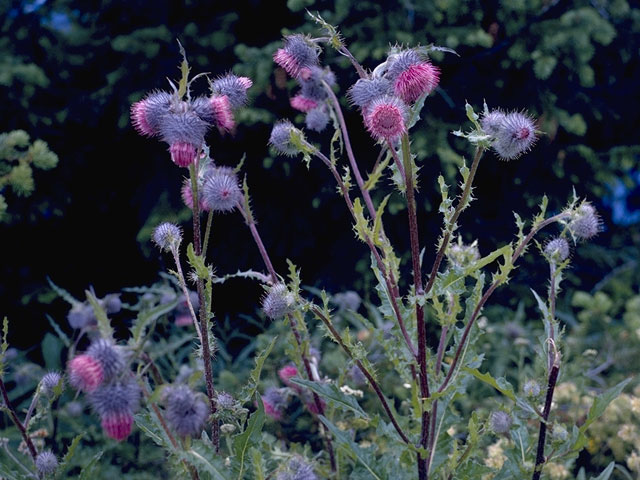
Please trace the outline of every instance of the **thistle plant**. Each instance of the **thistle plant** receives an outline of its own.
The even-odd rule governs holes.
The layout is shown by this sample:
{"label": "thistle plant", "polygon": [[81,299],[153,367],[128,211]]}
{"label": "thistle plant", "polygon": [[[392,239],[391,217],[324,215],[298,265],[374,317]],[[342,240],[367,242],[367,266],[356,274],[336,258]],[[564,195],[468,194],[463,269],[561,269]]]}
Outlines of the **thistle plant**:
{"label": "thistle plant", "polygon": [[[58,287],[51,285],[72,306],[67,319],[75,334],[66,340],[66,380],[76,393],[70,423],[86,401],[103,436],[124,445],[136,434],[161,451],[159,460],[175,478],[266,478],[289,479],[342,478],[471,479],[538,478],[566,471],[587,443],[587,431],[630,380],[626,379],[583,406],[581,425],[569,424],[553,405],[570,354],[556,307],[561,284],[579,245],[595,237],[603,227],[594,205],[573,195],[564,209],[549,214],[547,197],[529,223],[515,213],[515,237],[489,253],[483,239],[469,239],[462,227],[463,214],[474,200],[473,184],[482,162],[517,161],[532,149],[541,135],[531,114],[483,105],[482,114],[466,103],[467,126],[452,133],[468,142],[473,159],[460,162],[458,192],[439,177],[441,223],[439,238],[421,239],[419,226],[427,221],[418,197],[430,184],[421,176],[410,136],[431,96],[446,84],[446,71],[433,64],[434,46],[393,46],[382,63],[369,70],[358,62],[335,27],[317,17],[324,36],[288,35],[272,58],[297,84],[290,101],[292,109],[305,114],[305,128],[287,119],[277,120],[265,142],[280,156],[302,157],[313,174],[316,162],[327,168],[350,216],[355,239],[367,247],[375,286],[364,302],[354,291],[334,295],[304,287],[300,269],[290,260],[287,272],[278,272],[260,233],[250,194],[251,179],[237,167],[216,162],[216,142],[207,134],[214,125],[222,136],[236,130],[235,112],[247,103],[252,80],[230,73],[213,79],[201,74],[193,76],[182,48],[181,79],[169,82],[170,91],[154,90],[131,107],[132,125],[142,136],[157,137],[169,146],[167,158],[175,164],[175,182],[192,217],[192,236],[185,226],[165,221],[156,226],[150,239],[172,263],[159,285],[124,290],[125,303],[114,293],[99,299],[91,289],[80,302]],[[520,260],[535,243],[550,275],[546,298],[530,288],[542,317],[539,342],[531,350],[527,370],[496,377],[485,365],[489,319],[483,315],[497,290],[509,282]],[[278,331],[283,339],[270,334],[239,391],[225,392],[227,379],[217,365],[228,357],[221,326],[214,321],[214,286],[232,278],[258,282],[265,293],[254,300],[268,332]],[[59,446],[35,444],[32,426],[52,411],[66,382],[55,370],[41,377],[24,421],[13,406],[0,371],[3,405],[32,459],[28,465],[5,448],[20,473],[9,472],[8,478],[43,478],[69,471],[79,439],[68,446],[66,455],[58,461]],[[219,275],[209,247],[215,215],[239,215],[263,263],[254,269]],[[397,251],[383,221],[391,195],[402,199],[410,248],[406,255]],[[351,143],[350,131],[364,128],[381,153],[371,173],[362,175],[366,167]],[[323,46],[348,58],[359,78],[353,85],[343,85],[329,67],[322,64]],[[126,339],[116,339],[110,316],[135,313]],[[363,122],[349,126],[337,93],[342,89]],[[306,425],[306,443],[286,436],[297,419]],[[309,139],[326,130],[334,130],[328,146]],[[482,387],[496,394],[473,400],[470,391]],[[195,96],[196,86],[207,80],[210,95]],[[0,360],[5,362],[7,321]],[[287,359],[270,359],[279,348]]]}

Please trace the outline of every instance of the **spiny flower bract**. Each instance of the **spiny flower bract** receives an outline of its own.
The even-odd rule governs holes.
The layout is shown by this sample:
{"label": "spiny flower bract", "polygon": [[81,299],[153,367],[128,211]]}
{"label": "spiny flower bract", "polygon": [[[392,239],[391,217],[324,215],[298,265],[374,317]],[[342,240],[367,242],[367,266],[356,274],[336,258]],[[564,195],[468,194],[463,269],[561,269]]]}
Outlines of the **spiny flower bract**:
{"label": "spiny flower bract", "polygon": [[312,110],[307,113],[305,119],[305,123],[308,129],[318,132],[322,132],[327,126],[329,122],[329,115],[325,107],[320,107]]}
{"label": "spiny flower bract", "polygon": [[85,354],[81,354],[73,358],[69,363],[68,369],[69,373],[69,381],[72,386],[87,393],[94,392],[103,381],[103,371],[99,362],[91,356]]}
{"label": "spiny flower bract", "polygon": [[140,135],[149,136],[154,136],[160,134],[160,127],[163,116],[169,112],[169,108],[173,97],[169,93],[162,91],[156,91],[148,94],[144,99],[134,103],[131,107],[131,117],[134,127]]}
{"label": "spiny flower bract", "polygon": [[88,349],[86,353],[95,359],[99,362],[103,370],[104,380],[109,381],[123,370],[125,365],[123,355],[120,347],[105,339],[100,338],[93,342]]}
{"label": "spiny flower bract", "polygon": [[284,284],[278,284],[271,287],[268,293],[264,298],[262,302],[262,309],[267,316],[273,320],[281,318],[292,311],[294,300],[293,295],[289,292]]}
{"label": "spiny flower bract", "polygon": [[168,222],[163,222],[154,229],[152,236],[153,241],[161,250],[166,251],[178,248],[182,240],[182,233],[180,228],[176,225]]}
{"label": "spiny flower bract", "polygon": [[318,106],[318,102],[312,99],[304,97],[304,96],[300,94],[295,96],[290,99],[290,103],[291,107],[302,112],[308,112],[314,109]]}
{"label": "spiny flower bract", "polygon": [[587,240],[597,235],[601,229],[601,220],[594,207],[588,202],[584,202],[572,213],[572,218],[568,225],[570,231],[578,240]]}
{"label": "spiny flower bract", "polygon": [[492,144],[494,150],[502,160],[510,160],[515,159],[530,149],[536,141],[536,129],[535,124],[532,118],[520,112],[512,112],[505,115],[500,123],[494,136],[495,140]]}
{"label": "spiny flower bract", "polygon": [[58,461],[55,455],[49,450],[45,450],[38,454],[35,461],[36,468],[41,475],[46,477],[54,473],[58,466]]}
{"label": "spiny flower bract", "polygon": [[58,372],[53,371],[45,374],[42,378],[40,382],[41,389],[44,394],[48,396],[53,396],[54,390],[57,386],[62,384],[63,380],[62,375]]}
{"label": "spiny flower bract", "polygon": [[274,61],[288,73],[292,77],[297,78],[309,68],[318,64],[319,49],[310,39],[301,34],[286,36],[284,40],[284,47],[276,51],[273,57]]}
{"label": "spiny flower bract", "polygon": [[252,85],[252,81],[247,77],[239,77],[233,74],[227,74],[211,82],[211,89],[215,94],[228,97],[231,106],[235,109],[239,108],[245,105],[247,101],[247,91]]}
{"label": "spiny flower bract", "polygon": [[406,103],[411,103],[417,100],[421,95],[431,93],[435,88],[439,81],[439,69],[423,58],[415,50],[407,50],[394,55],[390,60],[390,64],[387,75],[392,81],[394,93]]}
{"label": "spiny flower bract", "polygon": [[209,411],[207,404],[201,398],[185,385],[167,387],[164,392],[164,397],[166,405],[166,417],[169,424],[180,436],[184,437],[188,435],[193,436],[199,436]]}
{"label": "spiny flower bract", "polygon": [[513,422],[512,418],[507,412],[501,411],[495,411],[491,413],[489,421],[490,429],[495,433],[500,434],[505,433],[509,431]]}
{"label": "spiny flower bract", "polygon": [[390,94],[392,89],[391,82],[387,79],[383,77],[377,77],[370,79],[360,79],[348,90],[348,98],[350,99],[351,103],[361,108],[366,108],[373,100]]}
{"label": "spiny flower bract", "polygon": [[379,140],[392,141],[397,139],[407,131],[406,124],[406,120],[408,113],[406,105],[401,100],[396,97],[387,95],[373,100],[367,108],[363,112],[365,124],[373,137]]}
{"label": "spiny flower bract", "polygon": [[558,261],[562,262],[568,258],[570,251],[568,242],[562,237],[558,237],[551,240],[547,243],[544,249],[544,253],[550,260],[554,261]]}
{"label": "spiny flower bract", "polygon": [[488,112],[481,117],[480,123],[484,131],[489,135],[496,137],[501,127],[503,120],[504,122],[505,114],[501,110],[495,109],[489,112]]}
{"label": "spiny flower bract", "polygon": [[237,177],[232,170],[221,168],[216,168],[209,171],[203,183],[203,202],[208,209],[220,212],[227,212],[233,210],[242,198],[242,193],[239,186]]}
{"label": "spiny flower bract", "polygon": [[133,423],[133,415],[129,412],[111,412],[101,416],[101,425],[106,435],[111,438],[119,442],[127,438],[132,431]]}
{"label": "spiny flower bract", "polygon": [[275,123],[270,136],[269,143],[277,152],[289,156],[293,156],[299,153],[299,149],[294,146],[291,141],[291,136],[295,129],[292,123],[286,120],[282,120]]}

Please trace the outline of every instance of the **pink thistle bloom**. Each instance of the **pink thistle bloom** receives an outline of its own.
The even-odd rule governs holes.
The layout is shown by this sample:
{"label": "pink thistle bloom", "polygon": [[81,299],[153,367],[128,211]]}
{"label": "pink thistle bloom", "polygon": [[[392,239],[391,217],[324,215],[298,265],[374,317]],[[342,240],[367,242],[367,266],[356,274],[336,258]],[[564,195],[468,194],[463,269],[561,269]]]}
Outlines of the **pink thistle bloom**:
{"label": "pink thistle bloom", "polygon": [[133,415],[129,412],[110,412],[103,415],[101,419],[101,425],[107,436],[119,442],[128,437],[131,432],[133,424]]}
{"label": "pink thistle bloom", "polygon": [[419,97],[425,93],[431,93],[439,83],[439,69],[426,61],[418,63],[408,66],[403,72],[398,75],[393,84],[395,94],[407,103],[415,102]]}
{"label": "pink thistle bloom", "polygon": [[262,399],[265,412],[267,415],[277,421],[280,421],[282,418],[282,412],[279,410],[273,405],[267,401],[263,395]]}
{"label": "pink thistle bloom", "polygon": [[392,141],[398,138],[407,131],[405,120],[407,116],[407,109],[405,104],[398,98],[391,96],[385,96],[372,101],[370,105],[363,111],[365,125],[374,138],[381,140]]}
{"label": "pink thistle bloom", "polygon": [[[316,415],[321,414],[321,411],[319,411],[315,401],[313,399],[306,403],[307,410],[308,409],[311,413]],[[320,397],[320,402],[319,402],[322,409],[322,411],[324,411],[326,407],[326,402],[322,399]]]}
{"label": "pink thistle bloom", "polygon": [[182,327],[191,325],[193,322],[192,318],[190,314],[182,314],[176,316],[174,322],[175,326]]}
{"label": "pink thistle bloom", "polygon": [[[191,183],[189,178],[185,178],[181,190],[181,196],[184,203],[189,209],[193,209],[193,196],[191,187]],[[207,210],[208,208],[203,200],[202,195],[201,185],[199,185],[198,195],[199,199],[199,206],[200,210]]]}
{"label": "pink thistle bloom", "polygon": [[248,89],[252,87],[253,83],[251,79],[247,77],[237,77],[238,82],[242,84],[242,86],[246,89]]}
{"label": "pink thistle bloom", "polygon": [[177,165],[181,167],[187,167],[192,164],[195,160],[197,154],[196,149],[193,144],[182,142],[177,142],[170,145],[170,149],[171,157],[172,161]]}
{"label": "pink thistle bloom", "polygon": [[290,105],[295,109],[305,113],[310,111],[317,107],[318,103],[313,99],[307,98],[301,95],[297,95],[290,99]]}
{"label": "pink thistle bloom", "polygon": [[235,121],[233,116],[231,103],[229,99],[226,95],[221,96],[214,96],[210,99],[210,103],[213,113],[213,121],[220,131],[229,131],[233,129],[235,125]]}
{"label": "pink thistle bloom", "polygon": [[165,92],[157,91],[149,94],[144,99],[134,103],[131,107],[131,117],[134,127],[138,133],[144,136],[154,136],[160,133],[159,126],[163,115],[169,111],[171,100],[171,95]]}
{"label": "pink thistle bloom", "polygon": [[68,365],[69,375],[69,380],[71,385],[78,389],[88,393],[94,392],[102,382],[104,375],[102,367],[99,361],[90,356],[85,354],[81,354],[72,359]]}
{"label": "pink thistle bloom", "polygon": [[288,386],[294,388],[299,388],[298,386],[294,386],[290,381],[290,378],[294,377],[298,375],[297,367],[291,364],[285,366],[278,371],[278,374],[281,380]]}
{"label": "pink thistle bloom", "polygon": [[292,77],[297,78],[301,76],[306,77],[311,74],[309,67],[317,65],[318,61],[318,51],[317,47],[302,35],[298,34],[285,37],[285,44],[284,48],[278,49],[273,57],[275,62],[287,72]]}
{"label": "pink thistle bloom", "polygon": [[133,104],[131,107],[131,117],[133,125],[136,130],[140,135],[153,137],[156,133],[152,128],[147,118],[146,109],[146,105],[145,100],[143,100]]}

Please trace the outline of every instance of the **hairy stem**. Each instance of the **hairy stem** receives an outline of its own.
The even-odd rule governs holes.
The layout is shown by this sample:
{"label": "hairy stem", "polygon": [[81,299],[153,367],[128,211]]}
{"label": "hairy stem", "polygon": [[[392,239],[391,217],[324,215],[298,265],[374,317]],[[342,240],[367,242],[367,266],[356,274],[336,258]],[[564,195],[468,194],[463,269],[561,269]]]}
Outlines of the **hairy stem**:
{"label": "hairy stem", "polygon": [[544,449],[546,437],[546,429],[554,392],[559,372],[559,364],[556,362],[551,368],[549,376],[544,409],[543,412],[543,420],[540,424],[539,435],[536,457],[536,462],[533,473],[532,480],[540,480],[542,469],[546,460],[544,453]]}
{"label": "hairy stem", "polygon": [[348,58],[356,70],[360,78],[366,79],[368,76],[360,64],[346,46],[342,45],[338,50],[341,54]]}
{"label": "hairy stem", "polygon": [[[550,313],[549,326],[550,330],[549,335],[551,342],[551,346],[553,346],[555,341],[555,321],[556,299],[556,291],[555,287],[556,279],[556,266],[554,261],[550,261],[550,277],[551,283],[549,293],[549,309]],[[554,361],[555,354],[552,348],[549,348],[548,355],[548,371],[551,371]]]}
{"label": "hairy stem", "polygon": [[37,457],[37,451],[23,424],[18,417],[15,410],[10,402],[6,388],[2,378],[0,378],[0,392],[2,396],[4,402],[4,406],[13,422],[19,430],[32,458],[35,461]]}
{"label": "hairy stem", "polygon": [[213,218],[214,214],[213,210],[210,210],[208,214],[207,223],[206,225],[202,251],[206,257],[206,254],[210,237]]}

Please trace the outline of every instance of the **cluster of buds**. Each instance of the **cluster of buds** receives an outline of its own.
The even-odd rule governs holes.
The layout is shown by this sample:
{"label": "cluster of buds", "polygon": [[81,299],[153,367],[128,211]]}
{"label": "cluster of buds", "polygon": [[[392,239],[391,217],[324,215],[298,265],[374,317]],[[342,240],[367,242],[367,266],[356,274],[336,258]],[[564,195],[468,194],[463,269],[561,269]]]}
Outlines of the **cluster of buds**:
{"label": "cluster of buds", "polygon": [[68,367],[69,382],[75,388],[88,394],[90,402],[93,408],[100,417],[102,426],[107,436],[118,441],[125,439],[130,433],[133,425],[133,414],[137,408],[140,391],[135,381],[127,375],[125,359],[121,348],[108,340],[100,338],[94,341],[84,354],[79,354],[70,361]]}
{"label": "cluster of buds", "polygon": [[133,104],[131,108],[131,117],[133,125],[142,136],[158,136],[169,145],[172,161],[180,167],[188,167],[193,163],[203,147],[206,133],[213,124],[222,132],[233,130],[235,123],[233,111],[245,105],[247,98],[247,91],[253,84],[249,78],[228,74],[210,82],[211,95],[207,97],[199,97],[192,100],[188,94],[186,100],[180,96],[175,88],[173,92],[157,91],[152,92],[143,99]]}
{"label": "cluster of buds", "polygon": [[536,126],[534,120],[527,115],[521,112],[515,112],[505,113],[500,110],[496,109],[491,111],[486,110],[481,119],[481,126],[485,133],[491,137],[491,146],[501,160],[512,160],[517,158],[531,149],[537,139],[536,134]]}

